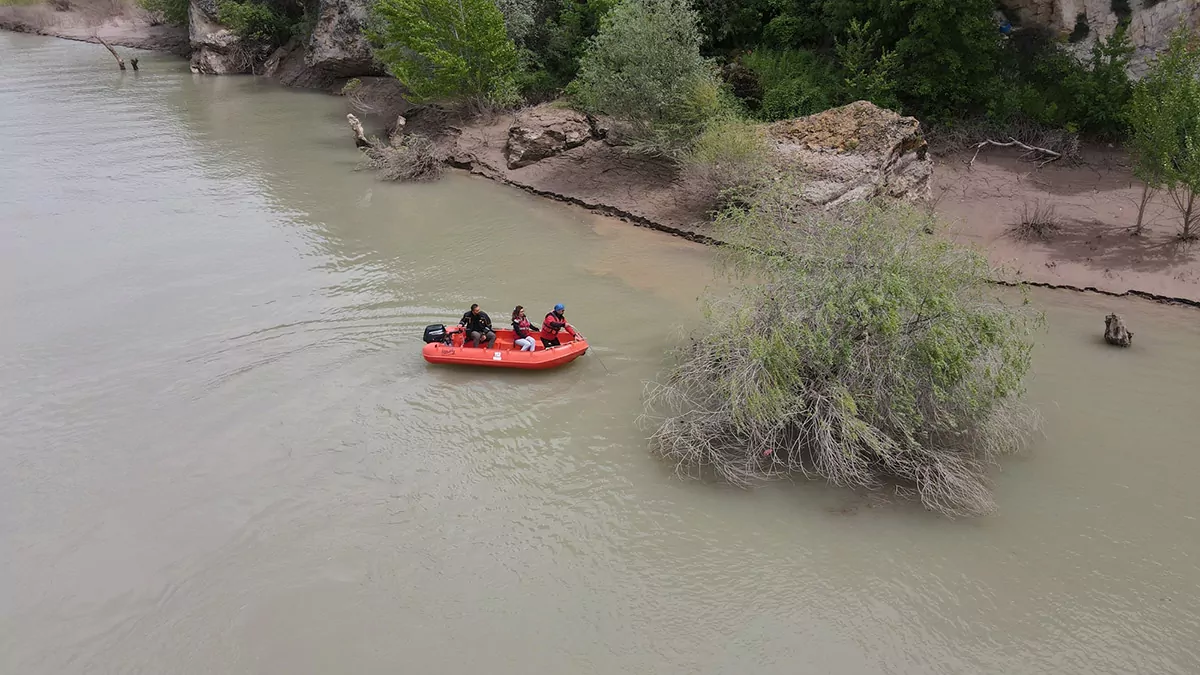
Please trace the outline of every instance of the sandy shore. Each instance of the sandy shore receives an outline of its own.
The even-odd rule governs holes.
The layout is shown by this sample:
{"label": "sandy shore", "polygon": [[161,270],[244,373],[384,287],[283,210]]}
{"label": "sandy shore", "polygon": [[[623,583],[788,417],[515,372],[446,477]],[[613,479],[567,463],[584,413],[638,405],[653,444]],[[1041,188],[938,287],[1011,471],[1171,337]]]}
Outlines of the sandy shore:
{"label": "sandy shore", "polygon": [[[932,188],[938,213],[945,219],[954,240],[980,248],[1009,278],[1039,285],[1145,297],[1200,305],[1200,243],[1189,246],[1177,242],[1177,217],[1160,194],[1147,211],[1148,226],[1143,236],[1130,236],[1142,190],[1131,175],[1124,152],[1108,148],[1088,151],[1079,162],[1043,165],[1023,161],[1017,153],[1001,149],[983,152],[970,167],[971,153],[936,158]],[[508,169],[504,159],[504,147],[513,116],[502,115],[491,121],[455,127],[450,161],[461,168],[541,195],[577,204],[642,225],[701,241],[709,240],[713,195],[692,186],[667,163],[631,158],[618,148],[596,141],[522,168]],[[1060,227],[1043,239],[1023,240],[1012,232],[1025,207],[1050,206]]]}
{"label": "sandy shore", "polygon": [[191,53],[187,28],[164,25],[155,25],[140,13],[132,10],[128,13],[113,16],[98,14],[96,10],[80,11],[57,11],[46,4],[0,7],[0,29],[94,43],[98,43],[97,36],[111,45],[171,53],[185,58]]}
{"label": "sandy shore", "polygon": [[[933,189],[938,211],[948,222],[955,239],[983,248],[994,265],[1008,268],[1019,280],[1062,287],[1087,288],[1120,295],[1128,292],[1200,302],[1200,244],[1185,245],[1178,241],[1178,214],[1169,207],[1166,195],[1158,195],[1147,210],[1147,226],[1142,236],[1131,236],[1142,188],[1131,176],[1126,155],[1119,151],[1107,149],[1087,152],[1079,164],[1051,164],[1041,168],[1005,151],[981,156],[969,167],[970,154],[941,158],[935,168]],[[1015,234],[1012,227],[1021,220],[1025,208],[1051,207],[1059,228],[1041,239],[1025,240]]]}
{"label": "sandy shore", "polygon": [[[1177,241],[1178,219],[1162,194],[1148,208],[1146,233],[1131,237],[1141,189],[1130,173],[1127,157],[1119,150],[1106,148],[1087,151],[1081,160],[1039,166],[1005,150],[987,150],[969,167],[970,153],[939,158],[934,162],[933,191],[937,211],[948,222],[952,238],[985,251],[992,263],[1017,280],[1041,285],[1179,301],[1200,306],[1200,244],[1184,245]],[[508,169],[503,154],[512,115],[499,115],[491,120],[452,127],[451,163],[466,170],[537,194],[698,241],[710,241],[710,220],[715,195],[689,184],[669,163],[634,158],[598,140],[522,168]],[[187,31],[128,16],[109,18],[97,26],[95,17],[76,12],[57,12],[44,5],[0,8],[0,28],[93,42],[98,34],[111,44],[187,55]],[[1026,208],[1052,207],[1059,228],[1042,239],[1018,238],[1012,230]]]}

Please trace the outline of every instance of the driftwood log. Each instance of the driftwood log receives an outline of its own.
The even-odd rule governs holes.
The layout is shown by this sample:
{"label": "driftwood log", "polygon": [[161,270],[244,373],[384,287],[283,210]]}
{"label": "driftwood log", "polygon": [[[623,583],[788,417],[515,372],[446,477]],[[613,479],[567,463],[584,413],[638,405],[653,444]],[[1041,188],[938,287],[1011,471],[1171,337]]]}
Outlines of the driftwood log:
{"label": "driftwood log", "polygon": [[975,153],[968,163],[968,169],[973,168],[974,163],[982,149],[989,146],[1000,147],[1018,147],[1026,151],[1023,157],[1032,157],[1036,156],[1042,159],[1039,165],[1039,168],[1049,163],[1062,158],[1062,154],[1051,149],[1035,146],[1028,145],[1010,137],[1009,141],[1003,142],[987,139],[977,144]]}
{"label": "driftwood log", "polygon": [[1132,341],[1133,333],[1127,329],[1121,317],[1115,313],[1107,316],[1105,320],[1105,329],[1104,338],[1106,342],[1112,345],[1123,347],[1129,347]]}
{"label": "driftwood log", "polygon": [[[114,48],[97,35],[92,36],[109,51],[116,60],[120,70],[125,72],[126,68],[124,60],[119,55]],[[136,59],[133,61],[134,65],[134,69],[137,70]]]}
{"label": "driftwood log", "polygon": [[356,147],[361,149],[372,147],[372,143],[366,136],[362,124],[355,115],[349,113],[346,115],[348,123],[355,135],[355,139]]}

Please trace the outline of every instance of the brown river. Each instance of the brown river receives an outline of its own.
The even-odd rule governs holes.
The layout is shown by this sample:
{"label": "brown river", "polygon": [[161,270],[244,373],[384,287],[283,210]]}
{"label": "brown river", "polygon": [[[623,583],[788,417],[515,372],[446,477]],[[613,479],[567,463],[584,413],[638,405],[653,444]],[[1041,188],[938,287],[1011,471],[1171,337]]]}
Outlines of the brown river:
{"label": "brown river", "polygon": [[[16,675],[72,673],[502,673],[1143,674],[1200,674],[1200,311],[1063,292],[1032,293],[1050,321],[1037,349],[1029,396],[1046,417],[1043,437],[997,472],[997,515],[956,521],[814,483],[776,484],[752,492],[681,480],[650,456],[635,423],[643,381],[655,375],[680,326],[700,321],[695,298],[711,280],[705,248],[458,174],[429,185],[392,185],[357,170],[341,100],[248,78],[193,77],[181,60],[144,53],[140,73],[120,73],[99,46],[0,32],[0,672]],[[427,365],[418,354],[425,324],[455,320],[474,301],[501,319],[519,302],[539,316],[558,301],[593,344],[593,352],[557,373],[471,372]],[[1138,336],[1131,350],[1108,349],[1100,340],[1105,313],[1123,313]]]}

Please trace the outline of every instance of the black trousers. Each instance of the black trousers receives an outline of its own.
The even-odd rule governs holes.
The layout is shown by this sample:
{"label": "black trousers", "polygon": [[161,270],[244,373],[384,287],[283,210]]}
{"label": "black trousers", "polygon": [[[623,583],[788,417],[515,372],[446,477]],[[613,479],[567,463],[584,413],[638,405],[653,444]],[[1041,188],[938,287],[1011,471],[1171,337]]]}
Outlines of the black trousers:
{"label": "black trousers", "polygon": [[551,339],[542,338],[541,341],[543,345],[546,349],[553,347],[560,346],[560,342],[557,338]]}
{"label": "black trousers", "polygon": [[487,348],[491,349],[494,345],[496,338],[494,331],[489,330],[485,332],[475,331],[471,331],[468,333],[468,337],[473,343],[474,347],[480,347],[480,341],[486,338],[487,342]]}

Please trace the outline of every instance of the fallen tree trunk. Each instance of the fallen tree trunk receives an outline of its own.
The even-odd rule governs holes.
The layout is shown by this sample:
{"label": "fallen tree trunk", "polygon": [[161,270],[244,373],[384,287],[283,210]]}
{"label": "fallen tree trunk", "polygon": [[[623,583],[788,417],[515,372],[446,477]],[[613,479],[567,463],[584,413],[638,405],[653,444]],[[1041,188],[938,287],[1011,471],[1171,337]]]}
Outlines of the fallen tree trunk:
{"label": "fallen tree trunk", "polygon": [[1028,145],[1010,137],[1009,142],[1000,142],[988,139],[976,144],[976,150],[972,158],[968,163],[968,168],[972,167],[979,153],[983,148],[988,146],[1001,147],[1018,147],[1027,151],[1025,155],[1035,154],[1039,154],[1044,157],[1043,161],[1039,164],[1039,167],[1062,158],[1061,153],[1042,147]]}
{"label": "fallen tree trunk", "polygon": [[[97,35],[92,36],[109,51],[116,60],[120,70],[125,72],[126,68],[124,60],[119,55],[114,48]],[[134,60],[134,69],[137,70],[136,60]]]}

